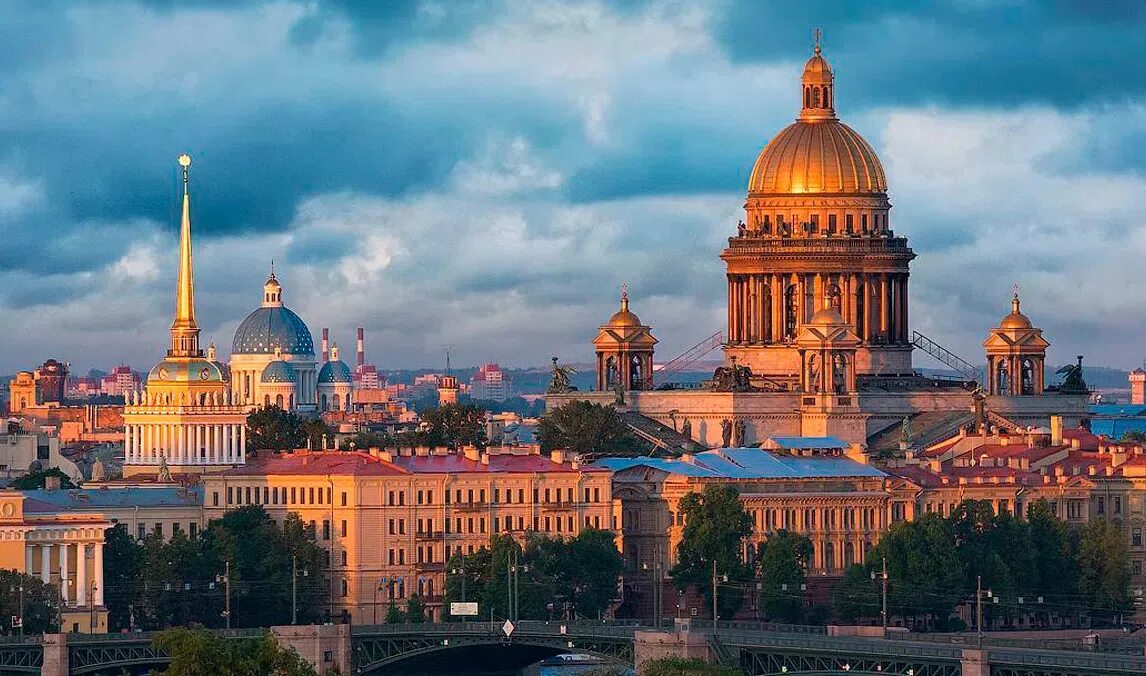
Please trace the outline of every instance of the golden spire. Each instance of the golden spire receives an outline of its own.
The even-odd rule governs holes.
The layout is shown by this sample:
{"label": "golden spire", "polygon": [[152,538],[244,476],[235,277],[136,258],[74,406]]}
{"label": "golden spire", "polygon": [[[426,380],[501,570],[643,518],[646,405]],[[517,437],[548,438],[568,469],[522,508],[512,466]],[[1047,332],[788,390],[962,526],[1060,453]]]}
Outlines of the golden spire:
{"label": "golden spire", "polygon": [[623,312],[628,311],[629,305],[629,300],[627,290],[627,283],[622,283],[621,304],[621,311]]}
{"label": "golden spire", "polygon": [[189,199],[189,179],[188,172],[191,161],[190,155],[183,154],[178,157],[178,162],[182,169],[183,190],[179,262],[177,285],[176,314],[171,328],[172,340],[169,356],[193,357],[202,355],[198,344],[199,329],[195,320],[194,303],[194,290]]}
{"label": "golden spire", "polygon": [[1013,287],[1012,312],[1014,314],[1020,314],[1020,309],[1019,286],[1016,282]]}

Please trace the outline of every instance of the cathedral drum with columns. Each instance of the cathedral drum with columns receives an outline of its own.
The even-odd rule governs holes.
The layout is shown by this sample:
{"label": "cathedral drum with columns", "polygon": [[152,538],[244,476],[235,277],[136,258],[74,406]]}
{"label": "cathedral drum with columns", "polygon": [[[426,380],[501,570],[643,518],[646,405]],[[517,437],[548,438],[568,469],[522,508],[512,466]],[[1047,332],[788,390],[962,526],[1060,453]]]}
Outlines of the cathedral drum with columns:
{"label": "cathedral drum with columns", "polygon": [[802,109],[796,121],[777,134],[760,154],[750,175],[745,218],[721,255],[728,269],[728,324],[726,354],[757,374],[777,380],[798,381],[801,368],[798,352],[792,348],[802,326],[827,305],[836,309],[860,341],[855,353],[857,375],[902,375],[911,373],[911,344],[908,329],[908,266],[914,255],[905,238],[896,236],[890,226],[886,176],[877,155],[864,138],[836,117],[834,75],[818,46],[802,72]]}
{"label": "cathedral drum with columns", "polygon": [[244,464],[246,410],[232,399],[224,371],[214,358],[213,349],[205,356],[199,345],[199,329],[195,314],[188,170],[192,159],[184,154],[178,159],[183,169],[183,192],[176,311],[171,330],[171,345],[164,358],[149,371],[145,391],[127,392],[124,411],[125,441],[124,477],[156,473],[161,478],[173,472],[198,473]]}

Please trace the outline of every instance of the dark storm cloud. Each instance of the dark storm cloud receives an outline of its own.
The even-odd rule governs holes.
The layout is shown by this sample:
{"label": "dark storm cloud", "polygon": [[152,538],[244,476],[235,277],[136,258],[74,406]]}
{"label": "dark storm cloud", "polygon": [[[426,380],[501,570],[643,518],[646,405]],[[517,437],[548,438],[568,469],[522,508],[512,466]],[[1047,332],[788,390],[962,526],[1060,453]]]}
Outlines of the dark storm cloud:
{"label": "dark storm cloud", "polygon": [[1146,47],[1146,3],[1135,0],[1035,2],[908,2],[903,0],[772,2],[737,0],[714,20],[719,40],[733,59],[746,62],[785,59],[809,51],[812,26],[823,27],[825,52],[840,75],[840,94],[851,100],[872,105],[911,104],[938,102],[957,106],[1044,103],[1061,106],[1140,100],[1146,91],[1146,69],[1135,66]]}

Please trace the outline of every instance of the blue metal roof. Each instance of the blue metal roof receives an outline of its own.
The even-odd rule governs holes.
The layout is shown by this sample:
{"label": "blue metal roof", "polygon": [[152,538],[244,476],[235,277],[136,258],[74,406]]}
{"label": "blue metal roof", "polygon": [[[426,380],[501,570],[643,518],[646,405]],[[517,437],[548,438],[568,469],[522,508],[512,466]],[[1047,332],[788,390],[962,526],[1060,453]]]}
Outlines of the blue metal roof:
{"label": "blue metal roof", "polygon": [[109,487],[104,488],[45,490],[27,490],[21,492],[28,498],[53,505],[61,510],[87,511],[103,508],[186,506],[203,505],[203,486],[184,487],[180,486],[148,487]]}
{"label": "blue metal roof", "polygon": [[1124,417],[1131,416],[1146,416],[1146,406],[1142,405],[1122,404],[1095,404],[1090,406],[1090,412],[1096,415],[1109,416],[1120,416]]}
{"label": "blue metal roof", "polygon": [[848,446],[845,442],[833,436],[821,437],[796,437],[774,436],[769,439],[782,448],[791,449],[842,449]]}
{"label": "blue metal roof", "polygon": [[1146,432],[1146,418],[1136,418],[1127,417],[1123,418],[1103,418],[1090,420],[1090,429],[1093,434],[1105,436],[1114,440],[1119,440],[1127,432],[1133,431],[1138,432]]}
{"label": "blue metal roof", "polygon": [[324,364],[320,370],[317,379],[317,383],[351,383],[353,379],[350,369],[342,360],[329,361]]}
{"label": "blue metal roof", "polygon": [[[746,479],[864,477],[884,477],[888,475],[874,467],[843,457],[807,456],[791,456],[754,448],[730,448],[711,450],[694,455],[691,462],[679,459],[646,458],[605,458],[595,462],[593,466],[602,466],[613,471],[618,471],[637,466],[644,466],[683,476]],[[814,446],[821,449],[828,446]]]}
{"label": "blue metal roof", "polygon": [[278,360],[270,362],[263,370],[260,379],[262,383],[292,383],[296,382],[296,373],[292,366],[286,361]]}

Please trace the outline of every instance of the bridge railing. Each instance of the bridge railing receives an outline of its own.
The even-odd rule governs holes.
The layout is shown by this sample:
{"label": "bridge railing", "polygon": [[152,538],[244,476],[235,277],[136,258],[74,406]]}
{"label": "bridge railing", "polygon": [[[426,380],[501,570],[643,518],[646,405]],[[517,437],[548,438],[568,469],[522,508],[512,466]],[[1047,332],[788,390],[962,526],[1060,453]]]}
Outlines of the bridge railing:
{"label": "bridge railing", "polygon": [[988,658],[992,665],[1012,664],[1027,667],[1036,665],[1064,669],[1082,669],[1101,672],[1146,673],[1146,657],[1134,657],[1122,655],[1013,648],[988,648]]}
{"label": "bridge railing", "polygon": [[[149,642],[164,632],[160,631],[145,631],[141,632],[107,633],[103,634],[72,633],[68,634],[68,645],[116,642]],[[269,628],[250,628],[212,629],[213,633],[226,638],[258,638],[270,633]]]}
{"label": "bridge railing", "polygon": [[[513,634],[627,637],[631,637],[635,630],[646,626],[639,622],[587,621],[558,621],[520,620],[514,623]],[[428,635],[477,634],[503,635],[504,618],[493,621],[405,624],[352,625],[351,636],[396,635],[416,633]]]}

